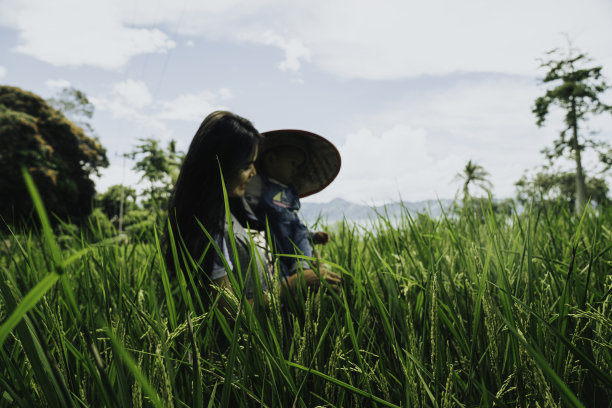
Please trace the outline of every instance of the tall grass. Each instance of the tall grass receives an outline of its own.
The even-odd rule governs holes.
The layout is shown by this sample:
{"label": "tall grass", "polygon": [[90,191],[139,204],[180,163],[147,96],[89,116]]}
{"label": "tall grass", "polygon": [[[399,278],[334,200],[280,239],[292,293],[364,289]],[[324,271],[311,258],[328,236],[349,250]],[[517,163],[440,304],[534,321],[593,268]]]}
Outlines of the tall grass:
{"label": "tall grass", "polygon": [[0,261],[0,407],[143,406],[230,406],[311,407],[315,406],[440,407],[497,406],[501,407],[612,406],[612,210],[588,211],[580,218],[558,209],[529,211],[504,217],[489,211],[431,218],[424,214],[413,218],[408,212],[393,222],[383,215],[366,228],[344,222],[332,229],[332,241],[320,251],[330,268],[343,274],[341,297],[324,290],[318,293],[303,291],[282,304],[276,292],[269,310],[237,299],[241,309],[235,322],[229,321],[214,302],[203,314],[195,314],[199,300],[191,298],[191,281],[170,276],[161,262],[159,241],[150,233],[137,234],[122,244],[93,224],[88,234],[74,235],[58,243],[41,207],[42,232],[21,231],[6,238]]}

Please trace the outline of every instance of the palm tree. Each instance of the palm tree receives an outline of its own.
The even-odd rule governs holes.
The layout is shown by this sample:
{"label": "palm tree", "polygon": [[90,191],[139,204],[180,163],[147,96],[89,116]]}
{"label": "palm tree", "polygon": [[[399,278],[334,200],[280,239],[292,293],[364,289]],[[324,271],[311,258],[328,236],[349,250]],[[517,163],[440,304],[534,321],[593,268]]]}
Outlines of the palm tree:
{"label": "palm tree", "polygon": [[488,179],[489,173],[482,166],[475,163],[471,160],[469,160],[464,168],[462,172],[457,173],[454,180],[462,180],[463,182],[462,188],[457,191],[457,196],[462,189],[463,192],[463,198],[464,204],[470,198],[469,190],[469,186],[474,185],[485,191],[486,193],[490,194],[490,191],[493,186],[491,182]]}

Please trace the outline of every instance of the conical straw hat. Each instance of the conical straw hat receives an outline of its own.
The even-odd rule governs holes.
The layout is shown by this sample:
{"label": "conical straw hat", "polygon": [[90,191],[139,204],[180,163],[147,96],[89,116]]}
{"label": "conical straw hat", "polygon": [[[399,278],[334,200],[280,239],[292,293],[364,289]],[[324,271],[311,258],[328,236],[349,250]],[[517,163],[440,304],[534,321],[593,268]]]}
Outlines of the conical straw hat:
{"label": "conical straw hat", "polygon": [[341,165],[341,158],[339,152],[331,142],[319,135],[307,131],[291,129],[281,129],[262,133],[263,137],[259,149],[259,157],[262,158],[266,152],[277,147],[286,146],[294,146],[304,151],[306,155],[306,160],[301,169],[299,174],[294,181],[294,186],[298,191],[301,198],[314,194],[322,190],[332,182],[339,172]]}

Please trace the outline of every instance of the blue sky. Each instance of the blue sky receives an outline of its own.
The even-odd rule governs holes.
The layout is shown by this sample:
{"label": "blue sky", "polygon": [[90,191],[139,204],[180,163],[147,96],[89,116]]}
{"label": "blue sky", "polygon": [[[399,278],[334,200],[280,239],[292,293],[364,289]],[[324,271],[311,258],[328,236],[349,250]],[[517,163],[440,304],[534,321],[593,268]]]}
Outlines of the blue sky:
{"label": "blue sky", "polygon": [[[612,82],[612,1],[603,0],[476,1],[398,1],[163,0],[149,1],[135,0],[0,0],[0,83],[21,87],[47,98],[69,84],[87,93],[97,109],[92,122],[112,164],[96,182],[99,192],[122,181],[137,186],[138,178],[120,155],[131,150],[140,137],[154,137],[164,141],[175,139],[184,151],[202,119],[214,109],[228,109],[251,120],[261,132],[281,128],[301,128],[324,135],[339,148],[344,162],[339,176],[326,190],[306,200],[320,202],[339,197],[359,203],[380,203],[401,198],[408,201],[453,197],[459,184],[452,180],[470,158],[489,171],[496,197],[514,196],[514,182],[527,170],[543,162],[540,150],[551,143],[562,126],[560,112],[553,112],[546,127],[537,129],[531,109],[534,99],[543,93],[537,59],[550,49],[566,46],[566,33],[577,47],[590,55]],[[612,117],[599,117],[590,124],[604,139],[612,140]],[[587,170],[596,168],[587,156]],[[610,91],[604,99],[612,104]]]}

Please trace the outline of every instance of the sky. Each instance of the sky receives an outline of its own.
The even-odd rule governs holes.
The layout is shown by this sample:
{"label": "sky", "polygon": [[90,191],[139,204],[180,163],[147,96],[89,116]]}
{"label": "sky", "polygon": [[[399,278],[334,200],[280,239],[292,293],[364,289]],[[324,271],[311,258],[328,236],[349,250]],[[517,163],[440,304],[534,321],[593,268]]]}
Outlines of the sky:
{"label": "sky", "polygon": [[[0,0],[0,84],[16,86],[49,99],[70,85],[84,92],[96,108],[91,123],[107,153],[111,165],[95,180],[98,192],[120,182],[138,187],[141,178],[122,155],[133,150],[140,138],[156,138],[165,144],[174,139],[185,152],[203,117],[217,109],[227,109],[251,120],[260,132],[285,128],[304,129],[324,136],[338,148],[343,161],[339,175],[329,187],[304,201],[326,202],[338,197],[361,204],[453,198],[461,183],[454,178],[470,159],[488,170],[496,198],[515,196],[514,183],[525,173],[544,163],[542,148],[550,146],[563,126],[561,112],[553,109],[544,127],[537,127],[532,110],[534,100],[545,92],[539,60],[552,48],[567,48],[569,38],[574,46],[589,55],[612,83],[612,0],[463,0],[376,0],[97,0]],[[590,130],[598,132],[601,139],[612,140],[612,115],[600,115],[589,122]],[[596,170],[595,160],[587,155],[585,167],[592,172]],[[612,91],[603,100],[612,105]]]}

